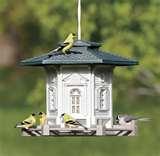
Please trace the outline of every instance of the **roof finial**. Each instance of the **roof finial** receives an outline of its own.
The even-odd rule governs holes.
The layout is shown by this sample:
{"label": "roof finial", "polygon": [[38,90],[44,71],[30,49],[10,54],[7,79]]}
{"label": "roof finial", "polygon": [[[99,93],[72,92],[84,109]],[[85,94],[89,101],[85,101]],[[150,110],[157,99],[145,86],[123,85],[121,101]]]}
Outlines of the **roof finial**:
{"label": "roof finial", "polygon": [[81,0],[78,0],[78,40],[81,40]]}

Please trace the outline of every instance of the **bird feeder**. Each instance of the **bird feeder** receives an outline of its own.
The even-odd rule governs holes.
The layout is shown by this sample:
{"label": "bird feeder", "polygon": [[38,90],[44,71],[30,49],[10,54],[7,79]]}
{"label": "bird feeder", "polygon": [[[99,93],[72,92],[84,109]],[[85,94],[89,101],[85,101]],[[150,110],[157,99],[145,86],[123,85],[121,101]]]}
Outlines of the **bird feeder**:
{"label": "bird feeder", "polygon": [[[133,66],[138,64],[138,61],[115,55],[115,54],[107,52],[100,51],[101,44],[95,42],[85,41],[79,39],[74,42],[72,47],[67,54],[63,54],[61,50],[56,52],[52,51],[47,54],[40,56],[28,59],[21,61],[21,65],[26,66],[32,66],[33,68],[39,66],[45,69],[47,77],[46,84],[46,102],[47,124],[46,133],[44,132],[45,135],[124,135],[135,134],[135,125],[130,126],[124,125],[126,126],[114,125],[113,122],[113,115],[112,92],[112,83],[113,73],[114,69],[118,66]],[[78,121],[82,124],[88,127],[88,131],[83,129],[75,128],[65,128],[64,125],[60,119],[61,113],[67,113],[71,115]],[[41,130],[35,130],[36,132]]]}

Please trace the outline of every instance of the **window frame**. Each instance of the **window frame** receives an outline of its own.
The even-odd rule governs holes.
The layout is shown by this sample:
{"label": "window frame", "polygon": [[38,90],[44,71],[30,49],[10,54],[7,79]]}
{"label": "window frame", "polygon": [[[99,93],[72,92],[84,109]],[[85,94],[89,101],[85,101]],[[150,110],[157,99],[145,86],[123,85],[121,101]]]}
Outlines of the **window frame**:
{"label": "window frame", "polygon": [[79,114],[81,111],[81,93],[80,89],[76,88],[72,88],[74,89],[71,89],[70,94],[71,108],[71,113],[74,113]]}

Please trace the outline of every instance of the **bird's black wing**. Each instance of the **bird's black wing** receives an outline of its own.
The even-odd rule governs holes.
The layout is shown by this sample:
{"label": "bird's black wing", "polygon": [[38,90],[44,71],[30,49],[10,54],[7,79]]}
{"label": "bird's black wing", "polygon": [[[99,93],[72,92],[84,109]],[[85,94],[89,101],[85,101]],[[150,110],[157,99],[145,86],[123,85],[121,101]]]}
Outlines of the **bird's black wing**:
{"label": "bird's black wing", "polygon": [[67,121],[66,124],[67,124],[80,125],[75,121],[71,120],[69,121]]}
{"label": "bird's black wing", "polygon": [[24,121],[22,122],[25,124],[32,124],[30,122]]}
{"label": "bird's black wing", "polygon": [[129,116],[127,116],[124,118],[125,122],[131,122],[131,121],[140,119],[142,117]]}
{"label": "bird's black wing", "polygon": [[87,130],[89,129],[76,120],[75,121],[71,120],[69,121],[67,121],[66,124],[70,124],[83,127],[86,131]]}

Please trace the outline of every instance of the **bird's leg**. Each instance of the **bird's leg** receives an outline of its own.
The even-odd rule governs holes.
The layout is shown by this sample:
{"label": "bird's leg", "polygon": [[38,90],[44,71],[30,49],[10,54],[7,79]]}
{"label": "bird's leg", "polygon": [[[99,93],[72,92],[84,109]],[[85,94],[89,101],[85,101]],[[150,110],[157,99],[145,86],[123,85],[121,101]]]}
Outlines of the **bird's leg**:
{"label": "bird's leg", "polygon": [[65,128],[69,128],[69,124],[65,123]]}

